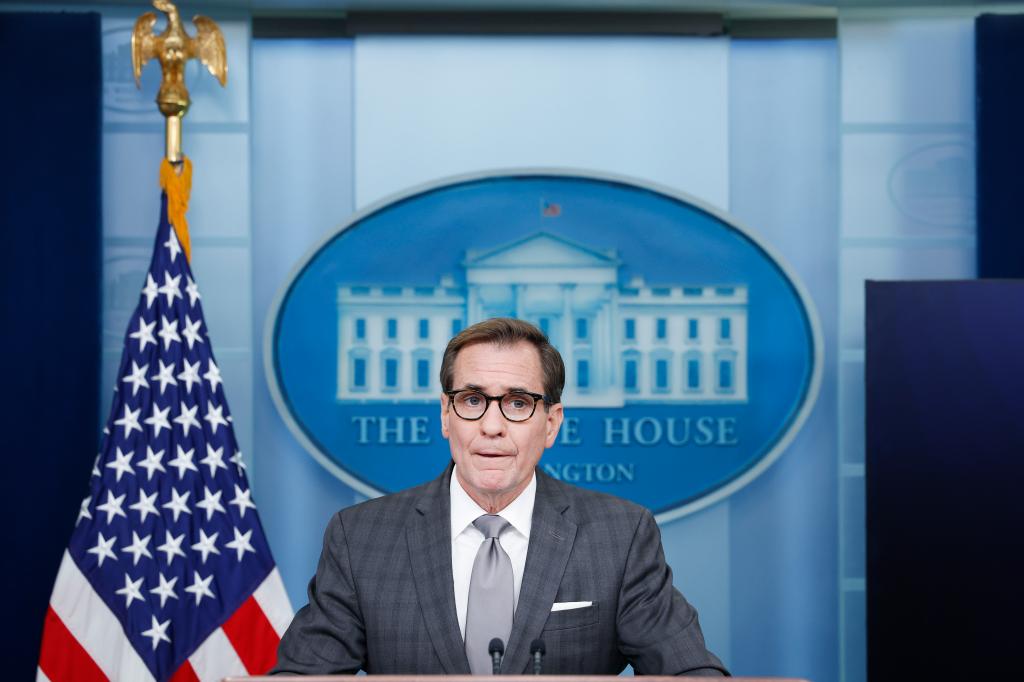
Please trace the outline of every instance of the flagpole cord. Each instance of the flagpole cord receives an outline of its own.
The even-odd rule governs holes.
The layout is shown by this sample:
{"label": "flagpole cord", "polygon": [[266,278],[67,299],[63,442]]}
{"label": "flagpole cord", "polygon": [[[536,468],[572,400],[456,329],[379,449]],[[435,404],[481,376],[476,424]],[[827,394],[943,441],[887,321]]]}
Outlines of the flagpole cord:
{"label": "flagpole cord", "polygon": [[183,252],[190,263],[191,257],[191,245],[186,215],[189,204],[192,181],[192,164],[190,158],[181,155],[180,171],[176,169],[174,164],[166,158],[162,160],[160,170],[160,185],[167,196],[167,207],[168,219],[174,229]]}

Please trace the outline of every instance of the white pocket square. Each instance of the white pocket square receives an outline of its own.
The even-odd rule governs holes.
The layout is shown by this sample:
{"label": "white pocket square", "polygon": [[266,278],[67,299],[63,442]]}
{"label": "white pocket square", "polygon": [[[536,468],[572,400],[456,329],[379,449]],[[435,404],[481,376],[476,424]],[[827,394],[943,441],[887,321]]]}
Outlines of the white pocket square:
{"label": "white pocket square", "polygon": [[552,612],[583,608],[592,606],[593,602],[591,601],[576,601],[572,602],[554,602],[551,609]]}

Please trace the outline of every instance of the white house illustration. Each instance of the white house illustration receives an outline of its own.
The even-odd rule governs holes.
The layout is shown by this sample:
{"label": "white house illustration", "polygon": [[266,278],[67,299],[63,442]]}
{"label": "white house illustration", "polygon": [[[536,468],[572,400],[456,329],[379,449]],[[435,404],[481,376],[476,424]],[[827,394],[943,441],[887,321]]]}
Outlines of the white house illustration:
{"label": "white house illustration", "polygon": [[348,402],[436,401],[440,388],[436,376],[447,341],[467,325],[495,316],[510,316],[530,321],[542,329],[559,350],[567,366],[563,402],[571,406],[612,407],[641,402],[677,403],[740,402],[747,401],[747,286],[742,284],[647,284],[638,276],[622,286],[617,273],[621,263],[615,250],[599,251],[543,231],[489,250],[468,251],[463,262],[465,286],[447,274],[434,286],[342,285],[337,289],[338,329],[337,399]]}

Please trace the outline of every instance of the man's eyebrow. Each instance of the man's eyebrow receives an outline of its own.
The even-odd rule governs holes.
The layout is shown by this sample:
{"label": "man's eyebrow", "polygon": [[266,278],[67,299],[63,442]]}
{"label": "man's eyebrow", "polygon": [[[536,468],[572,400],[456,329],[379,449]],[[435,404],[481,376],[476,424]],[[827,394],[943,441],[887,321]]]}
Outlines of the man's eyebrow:
{"label": "man's eyebrow", "polygon": [[[485,390],[482,386],[470,383],[469,384],[465,384],[463,388],[452,389],[455,391],[472,390],[486,394]],[[513,386],[506,389],[505,393],[533,393],[528,389],[523,387]]]}

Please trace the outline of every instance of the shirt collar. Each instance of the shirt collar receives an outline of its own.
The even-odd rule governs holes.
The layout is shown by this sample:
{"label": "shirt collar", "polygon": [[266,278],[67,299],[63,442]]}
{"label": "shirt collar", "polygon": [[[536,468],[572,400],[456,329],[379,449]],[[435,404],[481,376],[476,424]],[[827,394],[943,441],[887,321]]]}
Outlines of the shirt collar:
{"label": "shirt collar", "polygon": [[[487,513],[471,498],[458,481],[454,467],[450,483],[451,515],[451,535],[453,539],[463,532],[479,516]],[[519,496],[498,514],[510,523],[514,529],[529,540],[537,485],[535,471],[528,485]]]}

